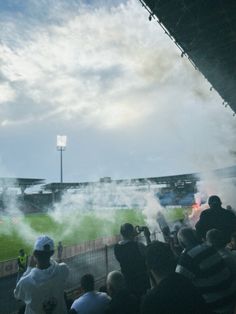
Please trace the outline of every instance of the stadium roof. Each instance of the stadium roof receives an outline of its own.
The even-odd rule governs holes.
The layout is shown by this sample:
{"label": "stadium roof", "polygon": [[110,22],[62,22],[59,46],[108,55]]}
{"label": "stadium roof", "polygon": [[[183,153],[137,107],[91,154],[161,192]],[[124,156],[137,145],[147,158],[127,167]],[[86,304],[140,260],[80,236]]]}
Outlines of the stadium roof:
{"label": "stadium roof", "polygon": [[149,20],[153,18],[157,20],[182,51],[182,56],[186,55],[194,65],[207,79],[215,90],[220,94],[224,101],[223,104],[227,107],[227,103],[235,113],[236,111],[236,39],[236,1],[213,0],[139,0],[145,8],[149,11],[150,15]]}
{"label": "stadium roof", "polygon": [[231,178],[236,178],[236,166],[228,167],[207,172],[201,173],[196,173],[176,175],[158,177],[140,178],[129,179],[111,180],[108,182],[102,182],[101,180],[98,182],[62,183],[53,183],[47,184],[43,186],[44,190],[55,191],[73,189],[78,189],[85,188],[88,186],[100,186],[103,184],[107,184],[114,183],[119,185],[130,186],[139,186],[151,184],[164,185],[170,185],[170,186],[182,184],[195,183],[205,177],[216,177],[220,179]]}
{"label": "stadium roof", "polygon": [[25,178],[15,178],[3,177],[1,178],[0,179],[0,187],[21,187],[25,188],[36,185],[42,184],[46,181],[43,179]]}
{"label": "stadium roof", "polygon": [[92,182],[70,183],[52,183],[44,185],[43,189],[53,191],[58,190],[77,189],[84,188],[88,186],[101,186],[104,184],[109,184],[114,183],[119,185],[128,186],[139,186],[151,184],[173,184],[177,182],[181,182],[185,183],[190,182],[195,182],[199,179],[193,175],[191,174],[188,174],[184,175],[170,176],[160,177],[142,178],[126,179],[112,180],[109,182]]}

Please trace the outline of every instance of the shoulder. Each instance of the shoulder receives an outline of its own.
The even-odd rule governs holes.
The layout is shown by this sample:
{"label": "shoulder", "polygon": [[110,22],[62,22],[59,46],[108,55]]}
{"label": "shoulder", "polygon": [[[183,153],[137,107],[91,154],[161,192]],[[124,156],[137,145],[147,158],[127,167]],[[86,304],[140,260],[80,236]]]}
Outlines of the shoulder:
{"label": "shoulder", "polygon": [[208,258],[208,257],[217,253],[213,246],[211,246],[206,243],[201,243],[187,251],[188,256],[192,258],[192,260],[197,261],[197,263],[200,263],[201,260]]}
{"label": "shoulder", "polygon": [[114,250],[118,250],[124,247],[124,243],[123,245],[122,242],[118,242],[120,243],[116,243],[114,246]]}
{"label": "shoulder", "polygon": [[71,309],[73,309],[77,311],[79,310],[81,306],[83,306],[84,303],[86,299],[86,295],[81,295],[79,298],[75,299],[73,303],[72,304]]}
{"label": "shoulder", "polygon": [[24,288],[31,285],[32,281],[32,279],[30,275],[30,274],[26,275],[25,277],[21,277],[21,278],[17,284],[17,288],[19,286],[20,288]]}
{"label": "shoulder", "polygon": [[202,211],[200,215],[199,219],[195,226],[196,230],[197,229],[204,224],[208,223],[208,219],[210,219],[210,217],[214,216],[214,213],[212,213],[212,210],[208,209],[206,209]]}
{"label": "shoulder", "polygon": [[229,217],[233,218],[231,219],[236,219],[236,217],[234,213],[230,210],[225,210],[227,209],[222,208],[222,210],[225,214],[226,215]]}
{"label": "shoulder", "polygon": [[24,300],[25,296],[25,294],[30,293],[31,290],[33,286],[33,282],[31,277],[29,275],[25,277],[22,277],[17,284],[15,289],[14,291],[14,295],[16,299],[19,299]]}
{"label": "shoulder", "polygon": [[208,209],[203,210],[200,215],[200,218],[205,217],[206,217],[212,214],[212,210],[208,208]]}
{"label": "shoulder", "polygon": [[61,264],[58,264],[58,267],[61,273],[66,277],[68,276],[69,272],[69,266],[68,268],[67,264],[63,263],[59,263]]}
{"label": "shoulder", "polygon": [[119,248],[120,244],[118,243],[117,242],[114,246],[114,250],[117,250],[115,249]]}
{"label": "shoulder", "polygon": [[102,292],[98,292],[96,293],[100,300],[103,300],[105,302],[110,302],[111,299],[110,298],[107,294],[107,293]]}
{"label": "shoulder", "polygon": [[133,243],[136,243],[133,241],[122,241],[120,242],[116,244],[115,244],[114,248],[115,252],[124,251],[133,246]]}
{"label": "shoulder", "polygon": [[99,302],[101,304],[107,305],[106,306],[110,303],[111,299],[105,292],[98,292],[96,293],[97,297],[97,302]]}

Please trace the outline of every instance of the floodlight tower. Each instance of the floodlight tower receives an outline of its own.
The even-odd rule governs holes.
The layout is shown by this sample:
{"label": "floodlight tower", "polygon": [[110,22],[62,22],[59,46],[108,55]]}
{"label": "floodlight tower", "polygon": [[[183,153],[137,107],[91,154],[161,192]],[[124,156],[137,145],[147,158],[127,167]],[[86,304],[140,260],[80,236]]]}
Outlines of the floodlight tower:
{"label": "floodlight tower", "polygon": [[63,183],[63,156],[62,152],[66,150],[67,136],[63,135],[57,135],[57,150],[60,151],[60,183]]}

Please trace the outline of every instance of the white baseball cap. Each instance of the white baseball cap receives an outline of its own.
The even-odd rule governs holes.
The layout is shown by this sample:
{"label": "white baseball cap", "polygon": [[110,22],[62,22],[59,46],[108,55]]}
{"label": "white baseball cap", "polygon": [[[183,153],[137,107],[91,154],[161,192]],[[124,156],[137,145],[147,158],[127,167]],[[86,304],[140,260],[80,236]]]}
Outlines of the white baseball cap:
{"label": "white baseball cap", "polygon": [[[40,251],[54,251],[54,241],[49,237],[45,235],[38,237],[34,245],[34,250]],[[47,244],[48,248],[44,246],[46,246]],[[49,247],[49,250],[48,249]]]}

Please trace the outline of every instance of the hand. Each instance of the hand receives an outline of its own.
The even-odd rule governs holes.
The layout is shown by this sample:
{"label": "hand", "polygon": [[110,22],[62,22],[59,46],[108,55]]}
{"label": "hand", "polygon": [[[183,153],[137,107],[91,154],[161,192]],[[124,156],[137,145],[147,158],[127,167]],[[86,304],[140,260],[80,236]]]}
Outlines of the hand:
{"label": "hand", "polygon": [[29,267],[33,267],[31,268],[36,267],[37,262],[36,261],[34,256],[32,256],[34,255],[30,256],[29,263]]}

